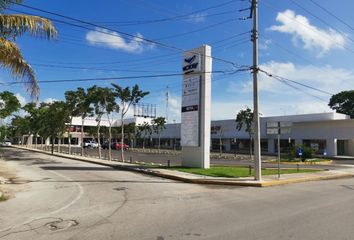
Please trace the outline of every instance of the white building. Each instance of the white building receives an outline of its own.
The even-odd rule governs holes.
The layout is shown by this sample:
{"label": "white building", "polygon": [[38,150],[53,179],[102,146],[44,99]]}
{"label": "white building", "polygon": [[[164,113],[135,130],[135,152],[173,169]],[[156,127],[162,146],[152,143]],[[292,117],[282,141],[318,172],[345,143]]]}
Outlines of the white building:
{"label": "white building", "polygon": [[[350,117],[345,115],[332,112],[327,113],[296,115],[265,117],[261,117],[260,121],[261,143],[261,149],[263,153],[273,154],[277,152],[277,135],[268,135],[266,130],[267,122],[292,122],[291,133],[281,135],[280,148],[284,151],[289,147],[299,144],[311,147],[319,154],[325,153],[329,156],[354,156],[354,119],[350,119]],[[219,120],[211,122],[211,150],[218,151],[221,147],[223,151],[229,152],[240,151],[248,152],[250,142],[248,133],[243,130],[237,132],[235,118],[228,120]],[[180,148],[180,123],[166,124],[166,129],[161,132],[161,148]],[[74,118],[72,122],[71,133],[73,144],[80,145],[81,131],[81,118]],[[152,118],[134,117],[125,120],[125,124],[134,123],[139,126],[145,122],[151,124]],[[94,117],[85,119],[84,124],[84,130],[91,126],[98,126]],[[158,135],[154,132],[150,139],[145,143],[150,146],[157,146]],[[113,128],[121,125],[120,120],[115,120],[112,124]],[[102,119],[101,126],[109,126],[108,119]],[[86,132],[85,132],[84,139],[90,139],[94,137]],[[141,139],[137,139],[133,145],[141,146]],[[64,138],[63,144],[67,143],[67,133]],[[113,137],[118,141],[119,135]],[[133,142],[127,142],[129,145]]]}
{"label": "white building", "polygon": [[[285,134],[280,136],[281,140],[280,147],[284,148],[298,144],[302,144],[311,147],[319,154],[327,153],[328,156],[354,156],[354,119],[350,119],[350,117],[345,115],[331,112],[331,113],[308,114],[300,115],[279,116],[269,117],[261,117],[260,121],[261,143],[262,152],[272,154],[276,152],[277,146],[277,135],[268,135],[266,129],[267,122],[292,122],[291,134]],[[236,127],[236,123],[234,119],[229,120],[220,120],[211,122],[211,149],[218,150],[221,142],[223,151],[247,150],[250,143],[248,133],[242,130],[237,132]],[[161,137],[163,144],[170,147],[178,143],[180,136],[180,124],[167,124],[166,129],[162,132]],[[157,138],[156,133],[152,138]]]}

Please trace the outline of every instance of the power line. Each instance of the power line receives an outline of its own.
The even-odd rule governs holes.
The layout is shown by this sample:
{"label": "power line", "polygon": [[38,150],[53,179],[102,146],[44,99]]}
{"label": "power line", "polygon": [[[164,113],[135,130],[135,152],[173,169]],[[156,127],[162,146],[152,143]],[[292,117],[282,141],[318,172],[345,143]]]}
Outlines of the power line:
{"label": "power line", "polygon": [[354,30],[354,27],[349,24],[337,16],[321,5],[313,0],[310,0],[312,3],[324,11],[328,14],[336,19],[340,22],[345,25],[352,30]]}
{"label": "power line", "polygon": [[[96,23],[103,24],[106,26],[117,26],[121,27],[128,26],[141,25],[158,23],[170,21],[181,20],[185,20],[194,19],[198,17],[199,16],[193,16],[193,14],[189,14],[188,16],[182,17],[174,16],[176,17],[165,18],[149,20],[144,20],[128,21],[114,22],[116,21],[106,22],[93,22]],[[200,15],[202,16],[200,17],[210,17],[223,15],[228,14],[235,13],[235,10],[229,10],[231,11],[227,11],[211,14]]]}
{"label": "power line", "polygon": [[[320,62],[316,62],[316,63],[310,60],[295,52],[290,50],[290,49],[283,46],[273,39],[271,39],[273,44],[283,51],[298,58],[315,66],[318,64],[324,64]],[[337,78],[339,76],[334,75],[333,72],[325,68],[322,68],[321,70],[327,73],[333,77],[333,78]],[[349,83],[345,82],[348,86],[349,86]],[[264,38],[265,39],[261,34],[260,37]],[[350,86],[352,86],[351,84]]]}
{"label": "power line", "polygon": [[[147,62],[151,62],[152,59],[165,59],[167,60],[172,58],[172,56],[176,56],[180,54],[178,53],[168,53],[170,54],[166,54],[155,56],[153,56],[135,59],[121,61],[107,62],[59,62],[55,61],[54,63],[57,64],[77,64],[82,65],[80,64],[91,65],[91,64],[98,65],[111,65],[125,63],[129,63],[133,62],[134,63],[139,62],[143,63]],[[213,49],[217,49],[228,44],[223,45],[215,47],[214,46],[223,42],[231,40],[243,35],[248,34],[251,32],[249,31],[245,31],[247,32],[238,33],[226,38],[209,43],[211,46],[212,44]],[[245,39],[243,38],[236,41],[242,40]],[[81,45],[84,46],[88,46],[86,45]],[[49,62],[53,63],[53,61]]]}
{"label": "power line", "polygon": [[[324,38],[331,41],[335,44],[345,49],[351,53],[354,54],[354,50],[351,49],[340,43],[336,41],[333,40],[335,39],[330,38],[323,33],[319,31],[316,33],[320,35]],[[307,25],[303,24],[305,23],[300,22],[293,18],[289,17],[285,15],[284,16],[284,17],[303,26],[312,31],[314,29],[312,29]],[[264,2],[262,2],[262,4],[275,12],[278,12],[275,8],[268,4]]]}
{"label": "power line", "polygon": [[273,74],[266,71],[262,69],[260,69],[258,70],[264,73],[270,77],[281,79],[285,81],[291,82],[298,85],[314,90],[331,96],[334,95],[334,94],[324,90],[317,88],[301,83],[298,82],[294,80],[290,80],[290,79]]}
{"label": "power line", "polygon": [[[36,82],[40,83],[55,83],[76,82],[82,82],[97,81],[118,80],[134,79],[149,78],[170,77],[181,76],[184,74],[182,73],[170,73],[172,74],[167,74],[147,75],[131,76],[119,77],[115,77],[95,78],[88,78],[72,79],[68,79],[48,80],[40,80]],[[31,83],[29,82],[24,81],[20,82],[2,83],[0,83],[0,85],[8,85],[6,86],[13,85],[27,83]],[[213,71],[209,72],[203,72],[206,73],[213,73],[211,74],[220,73],[225,73],[225,71]],[[242,70],[246,72],[246,69],[240,69],[232,72],[237,72]],[[191,73],[190,74],[190,75],[194,75],[194,73]],[[195,73],[195,74],[199,74],[201,73]]]}
{"label": "power line", "polygon": [[213,28],[217,26],[219,26],[228,23],[236,21],[237,20],[233,18],[231,19],[230,19],[213,24],[206,26],[202,28],[197,29],[190,31],[185,32],[171,35],[164,37],[158,38],[155,40],[161,41],[159,40],[164,40],[179,37],[184,36],[189,34],[198,32]]}
{"label": "power line", "polygon": [[342,32],[344,31],[339,30],[331,24],[329,23],[325,20],[319,17],[312,12],[306,9],[305,7],[298,3],[293,0],[288,0],[290,1],[295,5],[301,9],[317,19],[321,22],[333,29],[343,37],[346,38],[351,41],[354,42],[354,40],[348,36],[344,33]]}
{"label": "power line", "polygon": [[[37,11],[52,15],[63,18],[83,24],[91,26],[97,28],[94,30],[103,34],[109,35],[117,37],[117,33],[122,35],[134,41],[138,42],[142,41],[147,43],[150,44],[156,45],[161,47],[173,50],[176,50],[180,52],[184,52],[185,50],[177,47],[146,38],[117,30],[109,28],[89,22],[79,19],[67,16],[57,13],[30,6],[24,4],[11,1],[10,2],[16,5],[20,6]],[[230,64],[234,66],[241,66],[233,62],[218,57],[210,56],[206,56],[215,60]],[[55,21],[70,25],[81,28],[92,30],[91,28],[80,25],[67,22],[60,20],[55,20]]]}

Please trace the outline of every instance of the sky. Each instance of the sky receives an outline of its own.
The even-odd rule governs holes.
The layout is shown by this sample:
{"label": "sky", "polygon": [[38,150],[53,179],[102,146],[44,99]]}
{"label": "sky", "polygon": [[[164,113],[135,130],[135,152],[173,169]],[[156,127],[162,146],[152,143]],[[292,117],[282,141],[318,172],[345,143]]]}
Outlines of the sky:
{"label": "sky", "polygon": [[[253,107],[252,77],[249,71],[236,72],[238,66],[252,66],[252,46],[251,39],[252,20],[244,18],[249,16],[249,10],[239,11],[250,7],[249,1],[235,0],[193,0],[166,1],[162,0],[92,0],[88,1],[80,0],[41,1],[27,0],[23,4],[92,23],[97,27],[13,4],[5,13],[12,14],[23,13],[45,17],[52,19],[58,31],[58,38],[50,41],[25,35],[15,39],[25,58],[32,65],[39,81],[86,79],[98,79],[93,81],[50,83],[40,83],[40,101],[63,100],[65,91],[74,90],[78,87],[88,88],[95,84],[110,87],[112,82],[122,86],[132,86],[137,83],[141,89],[151,93],[141,101],[157,105],[157,116],[168,116],[168,122],[180,122],[182,76],[148,78],[143,76],[181,73],[182,59],[182,51],[198,47],[204,44],[212,45],[213,62],[211,119],[235,119],[236,113],[248,106]],[[351,14],[354,4],[351,0],[334,1],[330,0],[259,0],[259,62],[261,71],[259,75],[260,89],[260,111],[263,116],[285,115],[328,112],[332,110],[327,106],[330,96],[341,91],[354,89],[354,35],[354,19]],[[14,92],[23,104],[31,100],[23,85],[5,85],[1,89]],[[0,82],[4,83],[16,81],[3,68],[0,72]],[[133,77],[129,79],[105,80],[103,79],[119,77]],[[167,90],[169,94],[168,108],[166,112],[166,94]],[[133,37],[127,37],[122,33],[126,33]],[[156,43],[141,40],[148,39]]]}

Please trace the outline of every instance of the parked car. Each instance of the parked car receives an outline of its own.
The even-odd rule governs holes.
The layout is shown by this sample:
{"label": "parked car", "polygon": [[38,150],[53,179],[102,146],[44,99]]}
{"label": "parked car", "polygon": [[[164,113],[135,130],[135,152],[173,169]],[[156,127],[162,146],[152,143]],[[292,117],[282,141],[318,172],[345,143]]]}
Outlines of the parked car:
{"label": "parked car", "polygon": [[11,141],[8,141],[6,139],[3,143],[2,141],[0,145],[4,147],[9,146],[13,145],[12,144]]}
{"label": "parked car", "polygon": [[[112,150],[113,149],[120,150],[122,149],[122,144],[119,142],[113,142],[111,145]],[[123,148],[124,150],[128,150],[129,149],[129,145],[125,144],[123,144]]]}
{"label": "parked car", "polygon": [[109,142],[105,141],[107,142],[105,142],[100,146],[104,149],[108,149],[109,147]]}
{"label": "parked car", "polygon": [[98,143],[96,141],[90,140],[89,141],[85,141],[84,144],[84,148],[97,148],[98,147]]}

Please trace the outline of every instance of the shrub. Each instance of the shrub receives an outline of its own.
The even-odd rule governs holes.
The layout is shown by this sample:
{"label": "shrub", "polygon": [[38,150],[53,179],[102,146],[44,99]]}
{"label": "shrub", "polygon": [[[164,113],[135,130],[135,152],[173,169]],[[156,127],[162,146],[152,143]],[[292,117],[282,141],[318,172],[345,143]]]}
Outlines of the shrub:
{"label": "shrub", "polygon": [[[313,154],[314,152],[312,148],[304,146],[305,145],[295,145],[289,155],[289,158],[292,159],[297,158],[301,158],[301,160],[304,161],[313,157]],[[298,149],[301,148],[302,150],[302,156],[300,157],[298,154]]]}

